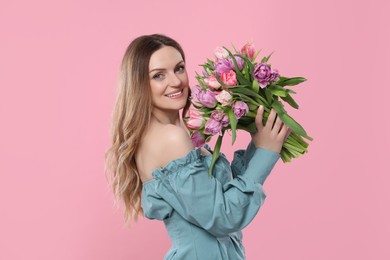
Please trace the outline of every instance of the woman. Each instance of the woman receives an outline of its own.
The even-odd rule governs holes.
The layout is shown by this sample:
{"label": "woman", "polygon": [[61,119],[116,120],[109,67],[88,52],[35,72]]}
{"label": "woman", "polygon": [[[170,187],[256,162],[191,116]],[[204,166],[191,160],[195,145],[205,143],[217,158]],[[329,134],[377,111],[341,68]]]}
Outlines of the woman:
{"label": "woman", "polygon": [[[203,260],[226,259],[245,259],[241,230],[253,220],[266,196],[262,185],[280,157],[281,148],[290,131],[281,121],[273,109],[264,127],[262,121],[263,109],[259,108],[256,120],[257,132],[251,135],[252,139],[246,150],[236,150],[231,166],[223,152],[214,167],[214,176],[207,175],[212,153],[208,145],[195,149],[189,136],[189,132],[182,119],[190,106],[189,96],[190,92],[183,50],[175,40],[163,35],[153,34],[138,37],[129,45],[122,62],[118,96],[113,116],[112,146],[106,153],[106,164],[116,198],[123,200],[126,208],[125,214],[126,222],[132,217],[136,220],[139,214],[144,214],[147,218],[163,220],[173,244],[164,259],[199,259]],[[182,118],[179,112],[183,108]]]}

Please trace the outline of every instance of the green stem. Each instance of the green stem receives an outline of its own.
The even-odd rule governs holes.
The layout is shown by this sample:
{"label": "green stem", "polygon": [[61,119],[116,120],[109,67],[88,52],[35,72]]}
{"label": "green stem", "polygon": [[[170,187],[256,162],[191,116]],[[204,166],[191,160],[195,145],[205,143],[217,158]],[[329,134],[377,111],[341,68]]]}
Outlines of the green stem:
{"label": "green stem", "polygon": [[284,163],[289,162],[291,162],[291,159],[288,155],[284,149],[282,149],[282,151],[280,155],[281,155],[281,158]]}
{"label": "green stem", "polygon": [[286,149],[293,150],[297,152],[302,153],[305,151],[305,148],[301,148],[297,146],[292,145],[287,143],[284,143],[283,145]]}
{"label": "green stem", "polygon": [[209,175],[212,176],[213,174],[213,169],[216,162],[219,157],[219,153],[222,142],[222,140],[224,133],[224,129],[221,136],[220,134],[217,140],[216,144],[213,151],[211,164],[209,170]]}

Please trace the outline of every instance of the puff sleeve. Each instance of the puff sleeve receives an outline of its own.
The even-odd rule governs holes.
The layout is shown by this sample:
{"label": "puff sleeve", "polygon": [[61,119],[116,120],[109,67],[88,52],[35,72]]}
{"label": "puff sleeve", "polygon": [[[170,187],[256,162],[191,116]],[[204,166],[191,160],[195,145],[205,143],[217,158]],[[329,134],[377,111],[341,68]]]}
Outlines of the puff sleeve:
{"label": "puff sleeve", "polygon": [[146,217],[153,219],[164,219],[169,217],[173,210],[189,222],[204,229],[217,238],[242,229],[251,222],[264,202],[266,196],[262,184],[280,157],[279,154],[267,149],[254,147],[249,151],[253,154],[242,157],[245,163],[241,165],[237,158],[235,164],[236,177],[226,181],[221,182],[219,176],[232,176],[232,168],[225,157],[220,157],[221,162],[215,165],[216,177],[208,175],[208,169],[211,156],[201,154],[200,148],[190,151],[186,156],[172,161],[163,168],[156,169],[152,174],[155,178],[143,184],[142,206]]}
{"label": "puff sleeve", "polygon": [[[234,177],[244,174],[245,170],[246,170],[252,158],[259,148],[256,147],[252,140],[248,145],[246,150],[241,149],[234,152],[234,156],[231,165],[232,173]],[[280,157],[280,154],[265,148],[260,148],[263,152],[267,151],[262,155],[263,160],[267,160],[272,161]],[[271,168],[266,168],[259,174],[258,179],[259,183],[263,185],[266,179],[270,173],[274,165],[270,163],[269,167]],[[254,162],[257,163],[262,163],[260,162]],[[263,165],[265,167],[268,165]]]}

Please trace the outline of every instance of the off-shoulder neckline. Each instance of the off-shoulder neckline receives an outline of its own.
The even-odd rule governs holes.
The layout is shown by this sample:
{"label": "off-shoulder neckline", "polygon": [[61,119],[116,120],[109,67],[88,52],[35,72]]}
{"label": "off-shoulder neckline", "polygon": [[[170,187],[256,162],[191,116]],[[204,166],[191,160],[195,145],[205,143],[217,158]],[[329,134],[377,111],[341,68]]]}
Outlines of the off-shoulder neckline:
{"label": "off-shoulder neckline", "polygon": [[[190,150],[185,156],[174,159],[168,162],[165,166],[156,168],[151,172],[152,178],[143,182],[142,185],[144,185],[151,182],[155,180],[157,175],[162,172],[172,170],[179,165],[189,163],[201,157],[201,156],[206,157],[211,157],[213,153],[213,152],[208,144],[204,144],[204,146],[195,148],[195,149]],[[209,154],[202,154],[201,149],[203,147],[206,149],[211,153]]]}

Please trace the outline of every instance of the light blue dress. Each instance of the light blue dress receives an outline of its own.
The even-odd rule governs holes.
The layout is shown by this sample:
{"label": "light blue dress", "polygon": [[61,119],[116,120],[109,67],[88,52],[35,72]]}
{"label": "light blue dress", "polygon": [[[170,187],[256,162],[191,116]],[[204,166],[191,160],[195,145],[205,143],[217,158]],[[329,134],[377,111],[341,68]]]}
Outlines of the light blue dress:
{"label": "light blue dress", "polygon": [[[256,148],[253,142],[250,142],[246,150],[239,150],[235,151],[231,166],[224,153],[220,153],[220,157],[215,164],[214,176],[209,176],[208,169],[211,162],[211,155],[203,155],[200,148],[192,150],[185,156],[171,161],[163,168],[157,168],[152,173],[153,179],[143,183],[142,194],[142,207],[146,218],[163,220],[172,244],[164,259],[189,260],[234,260],[245,259],[245,250],[242,243],[242,234],[241,230],[251,222],[264,202],[266,195],[263,189],[264,182],[280,157],[280,154],[265,148]],[[210,148],[206,143],[205,148],[211,152]]]}

